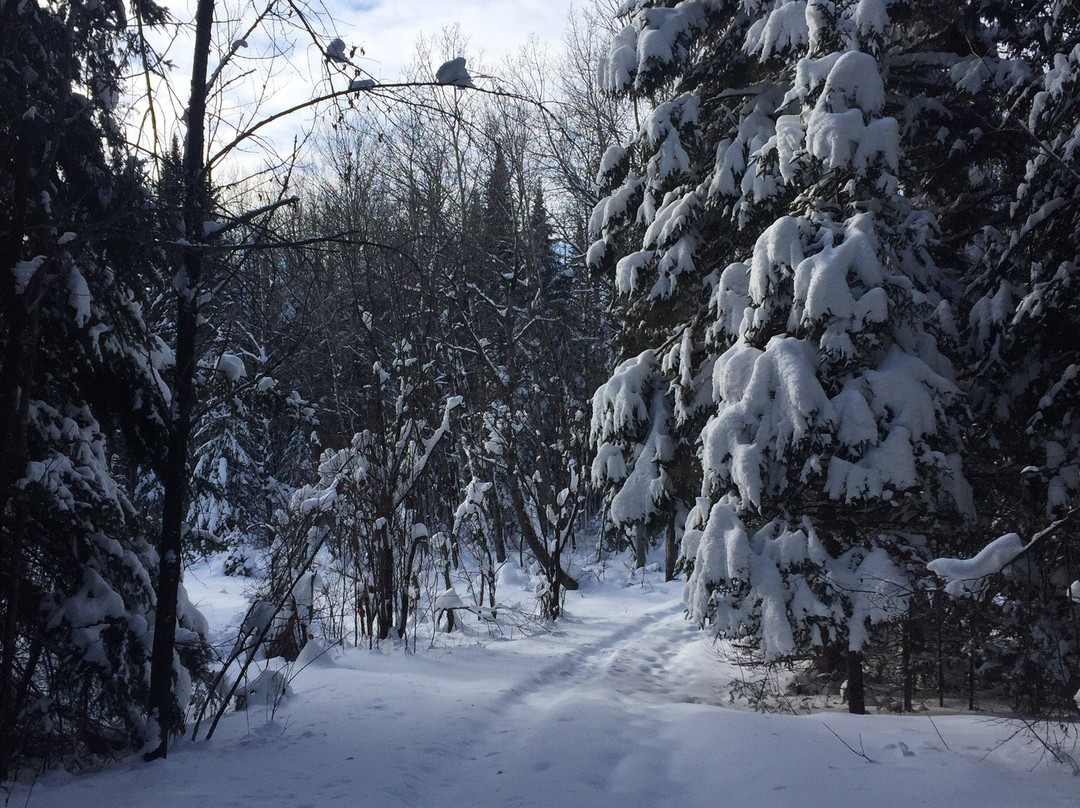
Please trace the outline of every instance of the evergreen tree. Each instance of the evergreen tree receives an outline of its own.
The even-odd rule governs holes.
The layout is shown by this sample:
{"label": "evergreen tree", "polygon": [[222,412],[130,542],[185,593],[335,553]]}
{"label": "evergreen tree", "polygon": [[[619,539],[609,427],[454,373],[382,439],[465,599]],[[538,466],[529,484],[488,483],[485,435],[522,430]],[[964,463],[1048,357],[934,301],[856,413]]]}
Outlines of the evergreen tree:
{"label": "evergreen tree", "polygon": [[970,288],[969,347],[974,379],[971,399],[980,425],[970,444],[985,484],[980,492],[986,532],[1001,536],[977,563],[940,567],[954,593],[975,594],[994,619],[986,631],[987,684],[1002,684],[1022,710],[1037,713],[1049,707],[1071,707],[1080,674],[1080,628],[1075,613],[1080,594],[1077,548],[1080,483],[1080,410],[1078,406],[1080,354],[1080,269],[1080,125],[1080,11],[1073,2],[1017,3],[1012,52],[1020,56],[1003,69],[1000,60],[987,60],[980,73],[963,90],[996,96],[1002,127],[1013,139],[1013,151],[1022,161],[1001,174],[1017,191],[981,236]]}
{"label": "evergreen tree", "polygon": [[[692,616],[730,636],[755,636],[768,659],[807,653],[848,659],[850,708],[862,711],[860,656],[874,624],[903,616],[925,560],[941,538],[972,515],[972,494],[960,465],[961,394],[948,353],[955,336],[951,306],[956,287],[958,246],[939,239],[938,213],[953,224],[930,187],[936,160],[955,151],[971,115],[946,96],[955,69],[985,44],[983,10],[942,4],[709,3],[634,3],[600,70],[611,91],[659,97],[629,149],[609,149],[600,171],[611,190],[594,212],[591,262],[612,272],[621,300],[625,362],[594,400],[595,479],[611,483],[613,516],[633,520],[657,511],[665,488],[694,504],[685,521],[682,555],[691,572],[685,596]],[[937,140],[929,148],[921,138],[937,125]]]}
{"label": "evergreen tree", "polygon": [[[149,576],[158,559],[146,537],[150,528],[127,496],[134,467],[158,465],[163,455],[164,386],[160,374],[169,359],[150,334],[143,316],[147,290],[155,284],[145,260],[154,226],[143,179],[125,158],[115,109],[122,75],[126,15],[119,4],[94,4],[75,7],[6,3],[0,11],[0,567],[0,778],[25,761],[52,762],[62,755],[122,754],[143,741],[150,631],[156,600]],[[133,8],[146,25],[162,21],[162,9],[144,1]]]}

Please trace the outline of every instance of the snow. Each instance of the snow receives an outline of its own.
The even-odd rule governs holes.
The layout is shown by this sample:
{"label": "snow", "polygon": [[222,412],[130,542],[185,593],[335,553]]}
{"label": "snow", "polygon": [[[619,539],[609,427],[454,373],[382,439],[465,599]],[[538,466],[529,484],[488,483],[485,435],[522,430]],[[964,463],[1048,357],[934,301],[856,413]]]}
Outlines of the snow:
{"label": "snow", "polygon": [[641,271],[651,263],[655,255],[655,250],[643,250],[641,251],[633,252],[620,259],[616,266],[615,279],[615,288],[621,294],[630,294],[638,288]]}
{"label": "snow", "polygon": [[709,189],[709,196],[737,197],[740,187],[756,199],[767,198],[770,187],[761,183],[757,168],[766,147],[773,138],[775,125],[772,116],[779,97],[773,98],[776,88],[768,87],[746,104],[739,121],[735,137],[722,140],[717,148],[713,177]]}
{"label": "snow", "polygon": [[474,88],[471,76],[465,66],[466,60],[463,56],[447,61],[438,68],[435,75],[435,81],[440,84],[466,88]]}
{"label": "snow", "polygon": [[623,90],[630,86],[636,73],[637,61],[636,47],[637,43],[637,30],[632,26],[625,26],[612,40],[607,54],[601,57],[597,66],[597,78],[600,85],[606,92],[617,92]]}
{"label": "snow", "polygon": [[655,68],[680,61],[686,57],[688,42],[707,25],[706,3],[701,0],[683,0],[671,8],[656,7],[638,10],[630,24],[621,29],[613,38],[606,53],[602,54],[597,64],[597,78],[601,88],[607,92],[616,93],[626,90]]}
{"label": "snow", "polygon": [[721,405],[702,430],[703,493],[716,481],[732,480],[746,504],[758,506],[770,483],[773,460],[833,419],[830,403],[815,374],[816,359],[810,345],[803,340],[780,336],[770,339],[764,351],[737,342],[717,360],[713,376],[714,397]]}
{"label": "snow", "polygon": [[651,428],[644,442],[636,452],[633,468],[618,491],[611,500],[609,513],[614,524],[619,525],[633,523],[644,519],[655,511],[667,488],[667,474],[662,465],[673,460],[673,444],[667,432],[668,415],[666,402],[662,390],[654,391],[650,414]]}
{"label": "snow", "polygon": [[616,368],[608,382],[598,388],[593,397],[593,407],[591,423],[591,434],[595,442],[603,442],[632,431],[641,423],[647,420],[649,414],[645,399],[645,389],[651,384],[656,368],[655,352],[647,350],[636,357],[626,360]]}
{"label": "snow", "polygon": [[754,23],[748,31],[743,48],[747,53],[758,55],[762,61],[768,60],[771,56],[798,49],[809,42],[809,29],[806,17],[806,0],[794,0],[786,3],[779,4],[764,17]]}
{"label": "snow", "polygon": [[50,621],[50,629],[65,623],[69,628],[72,644],[83,653],[83,657],[88,663],[109,671],[114,663],[108,658],[105,643],[102,638],[102,632],[127,615],[127,609],[122,597],[94,570],[88,567],[83,570],[83,585],[80,590],[66,600],[53,614]]}
{"label": "snow", "polygon": [[781,107],[795,100],[805,104],[809,96],[820,88],[820,96],[803,119],[791,115],[778,117],[776,146],[780,160],[781,175],[788,181],[794,176],[797,159],[805,144],[805,152],[822,161],[824,169],[845,169],[851,167],[862,173],[871,165],[879,162],[896,172],[899,158],[899,130],[897,121],[892,117],[875,118],[885,104],[884,84],[874,57],[858,50],[841,53],[832,53],[820,58],[802,58],[797,62],[795,82],[784,98]]}
{"label": "snow", "polygon": [[780,106],[786,106],[790,100],[797,99],[803,103],[809,94],[813,92],[824,83],[841,54],[834,52],[819,58],[805,57],[799,60],[796,65],[796,79],[794,85]]}
{"label": "snow", "polygon": [[22,294],[25,290],[30,281],[39,268],[45,263],[46,258],[42,255],[39,255],[30,260],[16,262],[12,270],[15,279],[14,290],[16,294]]}
{"label": "snow", "polygon": [[1015,533],[1008,533],[990,542],[977,555],[970,559],[944,558],[935,559],[927,565],[928,569],[946,581],[946,592],[957,597],[968,595],[979,597],[985,589],[989,577],[999,573],[1021,553],[1025,545],[1020,536]]}
{"label": "snow", "polygon": [[745,263],[736,262],[725,268],[713,290],[710,302],[710,308],[715,310],[717,321],[714,329],[724,342],[726,337],[731,340],[739,335],[739,328],[743,320],[744,314],[750,301],[748,288],[749,284],[749,268]]}
{"label": "snow", "polygon": [[1020,59],[1005,59],[975,55],[960,60],[950,68],[950,77],[958,88],[972,94],[978,94],[988,83],[997,87],[1025,84],[1031,80],[1031,69],[1029,63]]}
{"label": "snow", "polygon": [[342,63],[349,63],[349,59],[346,55],[346,44],[341,38],[334,38],[327,46],[324,53],[325,57],[330,61]]}
{"label": "snow", "polygon": [[791,182],[795,177],[798,164],[798,155],[803,149],[803,144],[805,137],[805,131],[800,117],[795,115],[782,115],[777,118],[776,125],[776,149],[779,159],[779,171],[785,182]]}
{"label": "snow", "polygon": [[664,200],[653,221],[647,229],[643,238],[643,244],[648,247],[666,247],[672,245],[693,220],[700,206],[697,195],[691,192],[686,194],[672,194]]}
{"label": "snow", "polygon": [[888,10],[889,0],[859,0],[852,18],[860,32],[865,35],[885,32],[889,23],[889,17]]}
{"label": "snow", "polygon": [[827,75],[819,107],[837,112],[854,108],[866,113],[875,113],[880,111],[885,102],[884,84],[877,66],[877,61],[872,55],[858,51],[850,51],[844,53],[836,59]]}
{"label": "snow", "polygon": [[70,269],[68,283],[68,303],[74,311],[74,318],[77,325],[81,327],[85,325],[90,318],[91,310],[91,297],[88,285],[82,273],[73,265]]}
{"label": "snow", "polygon": [[[596,236],[627,217],[630,204],[637,197],[643,183],[642,178],[632,177],[611,195],[598,202],[590,217],[589,232]],[[590,261],[592,261],[592,253],[590,249]]]}
{"label": "snow", "polygon": [[441,593],[436,597],[433,607],[436,611],[459,609],[465,608],[465,603],[452,586]]}
{"label": "snow", "polygon": [[627,153],[625,148],[617,145],[613,145],[608,147],[605,151],[598,169],[596,184],[600,187],[607,182],[610,175],[614,175],[625,162],[627,158]]}
{"label": "snow", "polygon": [[700,100],[695,94],[685,93],[670,101],[659,104],[648,117],[642,128],[641,134],[647,146],[655,152],[649,162],[647,176],[653,182],[688,175],[690,171],[690,158],[682,143],[683,133],[697,127],[700,113]]}
{"label": "snow", "polygon": [[241,358],[231,353],[223,353],[219,358],[216,365],[216,369],[227,377],[230,382],[236,382],[247,375],[245,366]]}
{"label": "snow", "polygon": [[[654,572],[632,576],[615,560],[599,580],[590,574],[580,592],[570,593],[560,630],[496,640],[483,630],[432,644],[422,639],[415,654],[388,646],[372,651],[315,645],[295,666],[268,666],[248,684],[246,710],[226,716],[212,741],[181,739],[172,746],[168,760],[145,764],[134,757],[102,771],[76,776],[56,772],[11,789],[10,803],[38,808],[126,808],[152,801],[158,808],[304,806],[315,808],[411,808],[440,805],[486,808],[586,805],[598,808],[703,808],[720,804],[789,808],[831,808],[855,804],[983,808],[1075,806],[1075,778],[1050,764],[1024,736],[1005,741],[1018,729],[1011,721],[976,714],[855,717],[836,712],[804,715],[763,714],[730,708],[731,684],[746,672],[730,645],[718,645],[682,617],[678,582],[664,584]],[[235,620],[243,582],[204,566],[189,587],[199,607],[216,618],[219,631]],[[833,733],[866,752],[874,766],[845,749]],[[516,578],[504,573],[500,586],[509,591]],[[526,597],[520,581],[514,596]]]}

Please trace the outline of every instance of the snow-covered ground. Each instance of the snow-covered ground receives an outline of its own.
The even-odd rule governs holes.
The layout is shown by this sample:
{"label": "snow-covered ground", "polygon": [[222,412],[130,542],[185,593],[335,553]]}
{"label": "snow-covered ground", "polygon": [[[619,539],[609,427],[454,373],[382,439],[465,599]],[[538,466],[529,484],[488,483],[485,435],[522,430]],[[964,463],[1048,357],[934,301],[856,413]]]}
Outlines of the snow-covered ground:
{"label": "snow-covered ground", "polygon": [[[554,633],[524,632],[505,616],[501,628],[478,624],[449,641],[420,633],[416,653],[395,649],[334,651],[317,658],[291,680],[292,693],[274,711],[265,703],[226,717],[213,740],[175,743],[167,760],[148,765],[135,758],[94,774],[50,774],[33,786],[16,785],[7,804],[37,808],[121,808],[152,805],[156,808],[253,807],[321,808],[325,806],[439,808],[726,806],[785,808],[901,807],[1078,806],[1080,783],[1023,736],[1009,723],[975,715],[924,717],[761,714],[725,707],[734,666],[723,662],[707,636],[684,621],[679,583],[664,584],[658,573],[634,580],[612,567],[602,581],[592,577],[566,599],[567,615]],[[242,609],[241,584],[202,569],[187,577],[191,594],[217,626],[226,625]],[[516,583],[506,575],[500,594],[506,596]],[[864,752],[869,761],[847,749],[836,736]],[[518,597],[528,600],[519,580]]]}

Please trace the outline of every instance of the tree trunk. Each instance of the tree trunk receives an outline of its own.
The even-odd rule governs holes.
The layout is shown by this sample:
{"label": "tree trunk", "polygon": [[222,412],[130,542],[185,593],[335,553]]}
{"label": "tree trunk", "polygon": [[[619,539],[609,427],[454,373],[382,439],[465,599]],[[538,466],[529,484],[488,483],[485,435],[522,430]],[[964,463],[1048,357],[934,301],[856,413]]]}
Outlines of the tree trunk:
{"label": "tree trunk", "polygon": [[903,703],[902,708],[903,712],[913,712],[914,678],[911,657],[911,633],[909,620],[905,619],[902,624],[902,641],[901,656]]}
{"label": "tree trunk", "polygon": [[532,522],[529,518],[521,491],[514,476],[515,470],[509,469],[508,484],[511,500],[523,539],[542,567],[552,576],[553,582],[557,582],[564,589],[575,592],[579,587],[579,583],[562,569],[558,559],[554,560],[541,539],[537,537]]}
{"label": "tree trunk", "polygon": [[936,646],[936,667],[937,691],[939,708],[943,708],[945,700],[943,647],[941,605],[940,607],[941,594],[935,600]]}
{"label": "tree trunk", "polygon": [[847,666],[848,676],[847,697],[849,713],[861,715],[866,714],[865,701],[865,692],[861,652],[849,650],[847,656]]}
{"label": "tree trunk", "polygon": [[389,533],[388,522],[376,530],[375,543],[376,554],[375,585],[375,607],[378,623],[376,639],[381,641],[389,637],[393,625],[394,599],[394,573],[393,550]]}
{"label": "tree trunk", "polygon": [[493,533],[494,541],[494,551],[495,559],[498,564],[504,563],[507,559],[505,539],[505,528],[502,510],[499,506],[497,492],[494,498],[495,502],[495,506],[492,510],[492,517],[494,524],[494,529]]}
{"label": "tree trunk", "polygon": [[[176,356],[172,419],[164,472],[162,476],[163,499],[154,637],[151,660],[149,715],[158,724],[158,746],[144,755],[146,761],[167,757],[169,736],[178,730],[181,720],[174,693],[174,665],[178,594],[182,571],[182,554],[188,486],[187,463],[195,400],[195,362],[199,299],[203,270],[203,258],[197,247],[185,250],[181,277],[177,285],[177,313]],[[184,156],[185,209],[184,213],[187,241],[196,246],[203,238],[203,219],[206,207],[206,183],[204,157],[204,131],[207,69],[214,13],[214,0],[198,0],[187,132]]]}
{"label": "tree trunk", "polygon": [[668,523],[665,535],[665,581],[670,581],[674,579],[678,556],[678,547],[676,541],[676,531],[674,517]]}
{"label": "tree trunk", "polygon": [[975,689],[976,683],[976,660],[975,655],[974,644],[973,641],[968,653],[968,710],[974,712],[976,707]]}
{"label": "tree trunk", "polygon": [[404,579],[401,584],[399,622],[397,628],[397,634],[400,639],[404,639],[406,634],[407,622],[410,600],[409,590],[411,584],[416,553],[420,545],[426,540],[421,537],[417,537],[412,540],[407,560]]}
{"label": "tree trunk", "polygon": [[647,538],[644,523],[642,522],[635,523],[634,544],[635,569],[641,569],[646,566],[647,556]]}
{"label": "tree trunk", "polygon": [[21,512],[15,516],[5,554],[8,558],[4,591],[5,609],[2,630],[3,653],[0,662],[0,780],[6,780],[10,774],[9,765],[15,757],[19,746],[16,731],[16,718],[22,707],[21,700],[16,696],[14,684],[18,627],[21,602],[24,523]]}

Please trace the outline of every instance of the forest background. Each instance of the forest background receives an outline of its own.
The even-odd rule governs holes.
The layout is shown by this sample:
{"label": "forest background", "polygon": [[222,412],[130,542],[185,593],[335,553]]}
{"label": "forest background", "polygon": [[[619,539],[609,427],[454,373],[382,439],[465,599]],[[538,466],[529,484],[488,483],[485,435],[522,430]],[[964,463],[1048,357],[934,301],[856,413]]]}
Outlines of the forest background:
{"label": "forest background", "polygon": [[[608,550],[665,548],[665,575],[685,575],[688,616],[748,645],[763,663],[797,665],[802,688],[844,680],[852,712],[866,710],[866,695],[895,688],[903,711],[917,692],[995,694],[1029,715],[1075,710],[1078,671],[1076,523],[1080,436],[1077,429],[1080,14],[1071,2],[640,1],[575,13],[559,56],[529,48],[509,66],[481,66],[456,29],[423,43],[400,82],[367,74],[361,53],[310,7],[278,0],[230,9],[201,0],[190,28],[191,92],[159,54],[175,25],[157,4],[3,2],[0,18],[0,771],[142,751],[161,758],[178,731],[198,732],[232,703],[236,671],[260,655],[296,656],[312,634],[360,645],[404,640],[430,605],[450,631],[463,569],[473,610],[496,610],[497,569],[514,556],[536,576],[539,615],[557,621],[565,591],[578,585],[563,562],[584,520],[600,520]],[[184,562],[213,552],[262,584],[234,646],[216,659],[181,585]],[[275,76],[303,73],[312,97],[275,107]],[[292,115],[316,122],[284,144],[263,136]],[[169,132],[162,97],[175,97],[185,125]]]}

